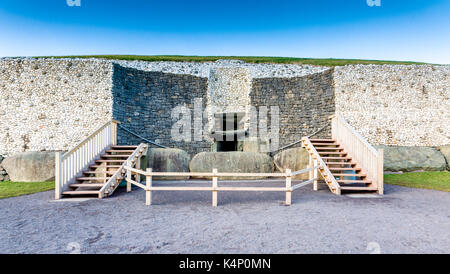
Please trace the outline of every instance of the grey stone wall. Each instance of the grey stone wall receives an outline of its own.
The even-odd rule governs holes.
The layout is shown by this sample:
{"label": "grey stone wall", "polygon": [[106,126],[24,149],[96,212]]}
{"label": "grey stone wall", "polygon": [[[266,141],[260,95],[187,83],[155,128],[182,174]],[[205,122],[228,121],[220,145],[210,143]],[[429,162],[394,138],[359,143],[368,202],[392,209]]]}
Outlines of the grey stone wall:
{"label": "grey stone wall", "polygon": [[252,106],[256,107],[265,106],[269,107],[267,124],[269,129],[271,128],[270,122],[271,118],[270,113],[270,106],[278,106],[280,110],[280,147],[294,142],[315,132],[325,126],[329,126],[315,137],[329,137],[331,134],[331,125],[328,117],[335,113],[334,95],[333,88],[333,70],[330,69],[321,73],[317,73],[301,77],[287,78],[263,78],[253,79],[252,86],[252,90],[250,94]]}
{"label": "grey stone wall", "polygon": [[[194,141],[194,127],[191,128],[191,134],[192,138],[191,142],[177,141],[172,140],[171,131],[174,121],[171,116],[172,109],[177,106],[185,106],[191,110],[194,110],[194,98],[202,98],[202,109],[205,109],[208,84],[207,78],[202,78],[190,75],[182,74],[172,74],[160,72],[143,71],[130,68],[126,68],[118,65],[114,65],[113,86],[112,93],[114,98],[113,111],[113,118],[122,122],[122,126],[141,136],[166,146],[183,149],[191,154],[210,150],[211,144],[206,141]],[[119,129],[118,136],[118,140],[119,144],[138,144],[144,141],[130,134],[123,130]]]}

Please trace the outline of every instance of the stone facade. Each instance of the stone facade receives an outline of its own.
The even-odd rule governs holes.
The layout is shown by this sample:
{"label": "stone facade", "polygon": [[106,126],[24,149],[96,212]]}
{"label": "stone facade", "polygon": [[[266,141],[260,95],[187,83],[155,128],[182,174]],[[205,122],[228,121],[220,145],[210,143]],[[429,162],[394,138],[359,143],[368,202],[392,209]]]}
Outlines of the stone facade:
{"label": "stone facade", "polygon": [[334,75],[336,103],[336,111],[340,114],[364,137],[371,143],[377,145],[418,146],[437,146],[450,144],[450,66],[410,65],[352,65],[354,66],[337,67]]}
{"label": "stone facade", "polygon": [[[122,122],[122,126],[144,137],[170,147],[181,148],[192,154],[211,150],[212,141],[207,138],[197,142],[193,137],[198,134],[193,125],[191,129],[192,142],[174,141],[171,137],[171,129],[176,119],[170,115],[175,106],[184,106],[193,111],[195,98],[201,98],[201,109],[206,109],[208,102],[218,98],[208,98],[208,86],[214,86],[202,70],[196,74],[197,67],[190,64],[186,74],[139,69],[125,67],[114,61],[90,59],[0,59],[0,155],[7,156],[18,152],[68,150],[108,120],[114,118]],[[222,102],[225,111],[250,105],[259,109],[264,106],[269,108],[267,123],[271,129],[270,106],[279,106],[280,116],[280,147],[293,142],[323,127],[328,126],[318,137],[329,136],[330,132],[328,116],[336,112],[340,113],[365,137],[374,144],[420,146],[436,146],[450,144],[450,118],[450,66],[387,66],[361,65],[338,67],[334,70],[323,68],[267,65],[270,71],[260,74],[258,69],[265,64],[252,65],[235,63],[234,68],[238,70],[241,65],[250,71],[251,82],[245,89],[246,95],[227,104]],[[119,128],[119,144],[136,144],[143,141]],[[206,114],[200,120],[191,113],[195,123],[207,123]],[[287,72],[273,73],[276,68]],[[214,64],[215,69],[221,64]],[[250,82],[246,75],[245,82]]]}
{"label": "stone facade", "polygon": [[[212,114],[218,112],[248,112],[251,105],[258,110],[262,107],[269,107],[269,112],[267,118],[268,131],[272,130],[270,111],[270,106],[278,106],[280,111],[280,146],[288,144],[298,140],[303,136],[308,135],[329,124],[328,117],[334,113],[334,102],[332,86],[332,70],[301,77],[291,78],[257,78],[251,79],[248,72],[234,68],[213,69],[211,75],[212,79],[183,74],[174,74],[150,71],[145,71],[114,65],[113,86],[113,96],[114,100],[113,111],[113,118],[122,122],[122,126],[148,139],[169,147],[180,148],[193,155],[200,152],[210,151],[213,143],[208,135],[212,127]],[[202,99],[202,110],[207,109],[202,121],[203,137],[201,141],[194,139],[195,129],[191,122],[191,135],[190,142],[180,141],[174,141],[170,133],[175,120],[171,116],[172,109],[177,106],[186,106],[190,111],[193,119],[194,101],[197,97]],[[119,128],[119,144],[135,144],[143,141]],[[321,132],[322,136],[328,136],[330,132],[329,128]],[[217,86],[226,86],[221,88]]]}

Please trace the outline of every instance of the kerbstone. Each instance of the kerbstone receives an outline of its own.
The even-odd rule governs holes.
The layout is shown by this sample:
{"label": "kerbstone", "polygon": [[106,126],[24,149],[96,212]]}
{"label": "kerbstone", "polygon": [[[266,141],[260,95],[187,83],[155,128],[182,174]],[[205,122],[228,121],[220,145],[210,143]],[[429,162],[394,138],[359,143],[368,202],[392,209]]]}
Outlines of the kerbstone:
{"label": "kerbstone", "polygon": [[397,147],[389,146],[375,146],[378,148],[382,148],[384,151],[384,171],[400,171],[407,172],[423,170],[424,171],[442,171],[446,169],[446,161],[443,154],[436,149],[429,147],[409,147],[395,146]]}
{"label": "kerbstone", "polygon": [[9,176],[11,181],[18,182],[38,182],[54,180],[55,174],[55,152],[25,152],[23,153],[16,154],[5,159],[2,163]]}
{"label": "kerbstone", "polygon": [[[271,157],[264,153],[250,152],[203,152],[194,156],[189,165],[190,171],[193,172],[211,172],[215,167],[220,172],[245,173],[269,173],[273,172],[273,163]],[[243,177],[236,176],[234,177],[219,177],[219,179],[237,180],[240,179],[261,179],[266,178],[265,176]]]}
{"label": "kerbstone", "polygon": [[[288,149],[278,153],[274,157],[274,164],[277,170],[281,172],[285,172],[287,168],[291,170],[291,171],[295,171],[304,169],[308,168],[309,162],[309,153],[303,148],[300,147]],[[304,173],[298,175],[293,178],[295,179],[309,179],[309,173]]]}
{"label": "kerbstone", "polygon": [[447,164],[447,169],[450,170],[450,145],[445,145],[447,146],[442,146],[437,149],[442,153],[446,160]]}
{"label": "kerbstone", "polygon": [[[152,148],[148,150],[147,161],[149,169],[150,167],[155,172],[189,172],[189,165],[190,157],[188,153],[180,149],[168,148],[169,149],[159,148]],[[154,179],[157,180],[183,180],[190,178],[181,176],[173,177],[155,176]]]}

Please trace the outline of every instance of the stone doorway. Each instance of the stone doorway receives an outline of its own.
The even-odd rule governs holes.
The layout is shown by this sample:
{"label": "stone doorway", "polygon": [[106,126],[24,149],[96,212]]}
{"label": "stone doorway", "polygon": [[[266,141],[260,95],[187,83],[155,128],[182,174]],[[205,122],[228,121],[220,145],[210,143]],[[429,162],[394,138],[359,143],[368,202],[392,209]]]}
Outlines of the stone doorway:
{"label": "stone doorway", "polygon": [[214,113],[214,128],[212,132],[212,136],[214,139],[214,151],[221,152],[226,152],[239,151],[239,141],[245,137],[247,132],[244,128],[244,123],[243,119],[246,113],[243,112],[232,112],[228,113]]}

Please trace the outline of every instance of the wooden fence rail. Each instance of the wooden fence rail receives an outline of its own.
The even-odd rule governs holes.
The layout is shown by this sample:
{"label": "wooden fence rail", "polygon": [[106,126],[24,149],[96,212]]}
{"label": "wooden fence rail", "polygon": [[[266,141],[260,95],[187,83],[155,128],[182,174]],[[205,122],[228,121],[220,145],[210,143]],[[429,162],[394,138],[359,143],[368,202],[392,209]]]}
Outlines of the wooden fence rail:
{"label": "wooden fence rail", "polygon": [[[288,169],[283,173],[235,173],[225,172],[219,173],[216,168],[209,172],[153,172],[151,168],[145,171],[128,166],[124,167],[127,173],[126,179],[127,183],[127,192],[131,191],[131,185],[134,185],[143,189],[146,191],[146,205],[151,205],[152,201],[152,191],[212,191],[212,206],[217,207],[218,201],[218,191],[252,191],[275,192],[285,192],[285,205],[291,205],[292,201],[292,192],[313,182],[316,187],[318,178],[317,173],[318,165],[309,168],[293,172]],[[285,187],[249,187],[219,186],[218,179],[220,177],[254,177],[258,176],[271,177],[285,177]],[[169,177],[184,176],[207,177],[212,177],[211,186],[201,187],[203,186],[153,186],[152,181],[152,176],[162,176]],[[292,177],[307,172],[309,173],[309,180],[292,186]],[[141,176],[146,176],[146,181],[145,185],[138,181]],[[132,175],[135,175],[136,181],[132,179]]]}
{"label": "wooden fence rail", "polygon": [[76,179],[86,167],[94,163],[105,150],[117,143],[117,121],[111,120],[102,126],[72,149],[65,153],[57,152],[55,162],[55,199],[61,199],[61,193],[67,188],[68,184],[74,183]]}

